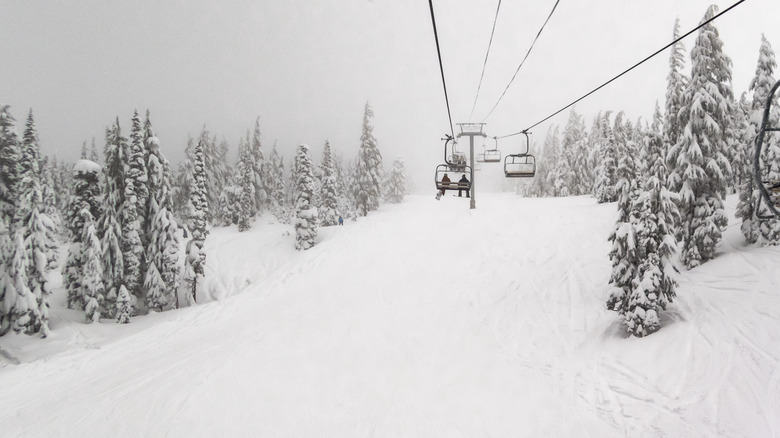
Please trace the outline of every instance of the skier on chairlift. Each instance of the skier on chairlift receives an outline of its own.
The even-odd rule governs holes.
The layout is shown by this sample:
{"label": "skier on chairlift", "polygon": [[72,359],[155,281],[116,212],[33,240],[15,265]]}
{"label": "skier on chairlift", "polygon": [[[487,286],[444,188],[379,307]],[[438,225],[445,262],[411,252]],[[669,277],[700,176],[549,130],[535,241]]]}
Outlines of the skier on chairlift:
{"label": "skier on chairlift", "polygon": [[459,183],[458,196],[461,197],[464,190],[466,191],[466,197],[469,198],[470,196],[469,181],[465,174],[464,173],[459,181]]}

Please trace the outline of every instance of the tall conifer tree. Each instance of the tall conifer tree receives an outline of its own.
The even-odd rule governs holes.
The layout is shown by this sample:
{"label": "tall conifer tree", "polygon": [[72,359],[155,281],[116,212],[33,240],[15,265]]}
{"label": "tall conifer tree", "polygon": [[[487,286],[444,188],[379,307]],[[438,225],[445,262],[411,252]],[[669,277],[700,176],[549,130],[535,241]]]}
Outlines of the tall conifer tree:
{"label": "tall conifer tree", "polygon": [[[730,85],[731,77],[731,59],[722,52],[723,44],[715,27],[710,23],[701,28],[692,51],[692,75],[684,95],[684,105],[681,111],[681,125],[685,127],[682,136],[669,152],[671,157],[676,157],[675,170],[680,178],[681,248],[681,261],[690,269],[711,259],[728,221],[723,205],[726,192],[726,179],[731,170],[724,153],[733,97]],[[705,15],[704,20],[712,18],[717,12],[717,6],[711,6]],[[672,180],[672,186],[678,181]]]}

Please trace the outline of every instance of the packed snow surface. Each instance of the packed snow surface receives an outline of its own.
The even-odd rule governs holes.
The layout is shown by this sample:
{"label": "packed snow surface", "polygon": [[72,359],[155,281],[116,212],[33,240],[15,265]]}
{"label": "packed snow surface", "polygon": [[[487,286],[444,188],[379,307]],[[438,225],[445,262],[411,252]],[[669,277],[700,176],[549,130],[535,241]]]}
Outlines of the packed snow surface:
{"label": "packed snow surface", "polygon": [[[432,196],[413,196],[343,226],[319,229],[318,245],[306,252],[294,252],[294,231],[263,216],[244,234],[234,228],[213,228],[206,241],[208,290],[194,307],[134,318],[131,324],[83,324],[83,312],[64,309],[65,294],[58,289],[52,306],[52,336],[44,340],[18,335],[0,337],[0,423],[3,436],[291,436],[596,437],[770,437],[780,435],[780,249],[744,246],[737,221],[732,219],[715,259],[680,276],[677,300],[661,315],[662,331],[642,339],[626,337],[615,313],[604,309],[610,268],[607,237],[616,217],[615,204],[597,205],[592,198],[528,199],[509,194],[479,194],[476,210],[468,210],[468,200],[447,195],[437,202]],[[737,199],[728,198],[730,218]]]}

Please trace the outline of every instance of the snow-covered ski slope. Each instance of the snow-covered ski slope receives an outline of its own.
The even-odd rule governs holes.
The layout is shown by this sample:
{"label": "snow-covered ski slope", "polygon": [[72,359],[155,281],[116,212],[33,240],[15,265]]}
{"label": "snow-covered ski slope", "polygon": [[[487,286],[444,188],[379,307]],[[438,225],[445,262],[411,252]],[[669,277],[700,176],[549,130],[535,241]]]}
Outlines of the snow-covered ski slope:
{"label": "snow-covered ski slope", "polygon": [[[42,340],[12,335],[1,338],[0,399],[0,436],[137,436],[490,437],[772,437],[780,434],[780,248],[746,247],[733,218],[715,260],[681,275],[677,299],[663,316],[663,330],[644,339],[626,338],[615,314],[604,309],[609,271],[607,237],[616,217],[615,204],[597,205],[592,198],[528,199],[509,194],[479,194],[476,210],[469,210],[467,199],[414,196],[344,226],[320,229],[320,243],[308,252],[294,252],[292,228],[259,219],[249,233],[238,233],[235,228],[213,229],[205,244],[211,299],[192,308],[135,318],[130,325],[80,323],[83,313],[66,310],[61,291],[55,300],[51,339]],[[728,198],[731,218],[736,198]]]}

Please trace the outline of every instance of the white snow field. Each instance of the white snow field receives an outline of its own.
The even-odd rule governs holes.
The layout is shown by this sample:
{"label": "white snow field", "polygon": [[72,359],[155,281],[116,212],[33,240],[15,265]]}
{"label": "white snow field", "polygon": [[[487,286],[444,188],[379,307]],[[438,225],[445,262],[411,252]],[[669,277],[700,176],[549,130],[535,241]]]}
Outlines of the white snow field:
{"label": "white snow field", "polygon": [[134,318],[128,326],[105,320],[98,324],[83,325],[83,312],[64,309],[64,294],[58,289],[53,304],[52,337],[44,340],[18,335],[0,337],[0,436],[87,436],[440,437],[780,437],[780,249],[745,246],[733,215],[736,197],[728,197],[730,224],[715,260],[679,276],[678,298],[662,316],[663,329],[645,339],[627,338],[614,313],[604,309],[610,268],[607,237],[616,217],[615,204],[597,205],[593,198],[526,199],[513,194],[479,194],[476,210],[468,210],[468,200],[454,197],[410,196],[400,205],[387,205],[356,222],[319,230],[319,244],[307,252],[295,252],[293,228],[259,219],[247,234],[233,228],[213,229],[206,242],[209,295],[194,307]]}

